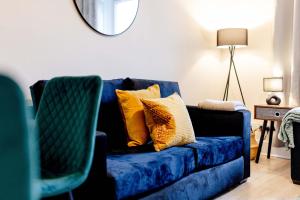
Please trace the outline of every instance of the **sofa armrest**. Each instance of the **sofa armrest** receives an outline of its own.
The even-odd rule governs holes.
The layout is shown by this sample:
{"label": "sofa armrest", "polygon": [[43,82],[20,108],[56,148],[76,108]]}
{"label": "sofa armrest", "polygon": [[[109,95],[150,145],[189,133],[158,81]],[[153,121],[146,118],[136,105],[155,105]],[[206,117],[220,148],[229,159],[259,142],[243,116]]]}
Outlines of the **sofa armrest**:
{"label": "sofa armrest", "polygon": [[232,111],[227,111],[205,110],[201,109],[195,106],[187,106],[188,111],[191,119],[196,136],[238,136],[247,137],[250,135],[251,125],[251,114],[248,110]]}
{"label": "sofa armrest", "polygon": [[299,169],[300,165],[300,157],[299,159],[300,151],[300,123],[294,122],[293,125],[293,132],[295,148],[292,148],[291,151],[291,177],[294,183],[299,184],[300,184],[300,173]]}
{"label": "sofa armrest", "polygon": [[91,168],[88,176],[84,183],[77,188],[73,192],[75,196],[75,199],[84,199],[88,196],[93,195],[99,195],[99,190],[105,183],[106,178],[107,174],[107,167],[106,162],[107,154],[107,137],[105,133],[103,132],[97,131],[96,134],[95,143],[94,154]]}
{"label": "sofa armrest", "polygon": [[91,169],[89,177],[90,176],[91,179],[102,177],[106,177],[107,172],[106,157],[107,159],[106,153],[107,155],[107,137],[105,133],[100,131],[97,131],[96,134],[95,142],[95,146],[93,160]]}
{"label": "sofa armrest", "polygon": [[187,106],[188,111],[191,119],[196,136],[200,137],[219,136],[242,136],[244,143],[243,151],[244,163],[244,178],[250,177],[250,143],[251,121],[251,114],[248,110],[232,111],[226,111],[204,110],[199,108],[195,106]]}

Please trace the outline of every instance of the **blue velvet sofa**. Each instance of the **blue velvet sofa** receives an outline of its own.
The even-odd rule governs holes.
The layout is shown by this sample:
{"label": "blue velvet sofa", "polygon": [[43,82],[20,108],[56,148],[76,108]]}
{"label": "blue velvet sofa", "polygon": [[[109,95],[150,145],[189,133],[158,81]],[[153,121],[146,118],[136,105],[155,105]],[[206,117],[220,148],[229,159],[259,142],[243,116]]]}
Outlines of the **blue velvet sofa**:
{"label": "blue velvet sofa", "polygon": [[[93,165],[87,181],[73,193],[80,199],[146,199],[177,199],[181,200],[190,199],[210,199],[243,182],[250,176],[250,111],[238,111],[234,112],[202,110],[194,106],[187,106],[192,122],[196,136],[198,142],[178,147],[173,147],[159,152],[155,152],[150,141],[147,145],[130,149],[126,145],[126,135],[122,118],[115,93],[115,89],[133,90],[146,88],[157,82],[160,86],[162,98],[176,92],[180,94],[178,83],[174,82],[137,79],[125,79],[105,80],[98,121],[98,130]],[[37,110],[40,97],[47,81],[40,81],[31,86],[31,92],[34,106]]]}

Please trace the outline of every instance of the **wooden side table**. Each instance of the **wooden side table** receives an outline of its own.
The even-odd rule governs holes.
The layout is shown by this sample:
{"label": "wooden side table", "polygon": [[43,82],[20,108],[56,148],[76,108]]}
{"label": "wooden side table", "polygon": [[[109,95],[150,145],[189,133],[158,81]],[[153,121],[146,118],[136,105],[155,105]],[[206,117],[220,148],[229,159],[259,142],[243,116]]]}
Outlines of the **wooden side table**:
{"label": "wooden side table", "polygon": [[267,126],[268,121],[270,121],[270,129],[269,140],[267,156],[268,160],[270,158],[272,142],[273,134],[274,129],[275,131],[274,125],[274,121],[282,121],[283,116],[290,110],[293,108],[291,107],[286,107],[274,105],[254,105],[254,119],[256,119],[263,120],[263,124],[260,139],[256,157],[255,162],[258,163],[259,161],[262,146],[265,135],[265,133]]}

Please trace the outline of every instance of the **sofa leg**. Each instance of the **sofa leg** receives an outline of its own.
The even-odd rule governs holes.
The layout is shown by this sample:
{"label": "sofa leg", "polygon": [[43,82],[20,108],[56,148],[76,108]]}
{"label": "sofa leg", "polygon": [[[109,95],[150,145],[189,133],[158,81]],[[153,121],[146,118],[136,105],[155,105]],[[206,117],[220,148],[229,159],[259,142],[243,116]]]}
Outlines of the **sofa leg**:
{"label": "sofa leg", "polygon": [[241,179],[240,184],[246,183],[244,182],[247,182],[247,178],[242,180]]}
{"label": "sofa leg", "polygon": [[300,185],[300,180],[292,180],[294,184]]}

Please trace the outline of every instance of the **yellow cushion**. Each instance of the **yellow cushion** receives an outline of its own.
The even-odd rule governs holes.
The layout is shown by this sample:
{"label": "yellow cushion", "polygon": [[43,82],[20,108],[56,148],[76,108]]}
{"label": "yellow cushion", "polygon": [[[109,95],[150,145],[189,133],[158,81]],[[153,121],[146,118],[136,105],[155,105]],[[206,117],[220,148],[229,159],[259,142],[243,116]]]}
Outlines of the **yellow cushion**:
{"label": "yellow cushion", "polygon": [[144,106],[144,110],[146,119],[146,123],[150,131],[150,135],[153,141],[155,150],[158,151],[174,146],[178,146],[186,144],[195,142],[195,136],[191,120],[185,105],[183,101],[177,93],[170,96],[165,98],[153,99],[141,99]]}
{"label": "yellow cushion", "polygon": [[145,117],[143,109],[143,105],[140,100],[142,98],[160,98],[160,89],[158,84],[154,84],[156,85],[151,86],[146,89],[133,91],[116,90],[116,92],[123,117],[124,122],[126,127],[128,143],[127,142],[128,147],[132,147],[142,145],[146,143],[149,138],[149,132],[146,126],[145,121]]}

